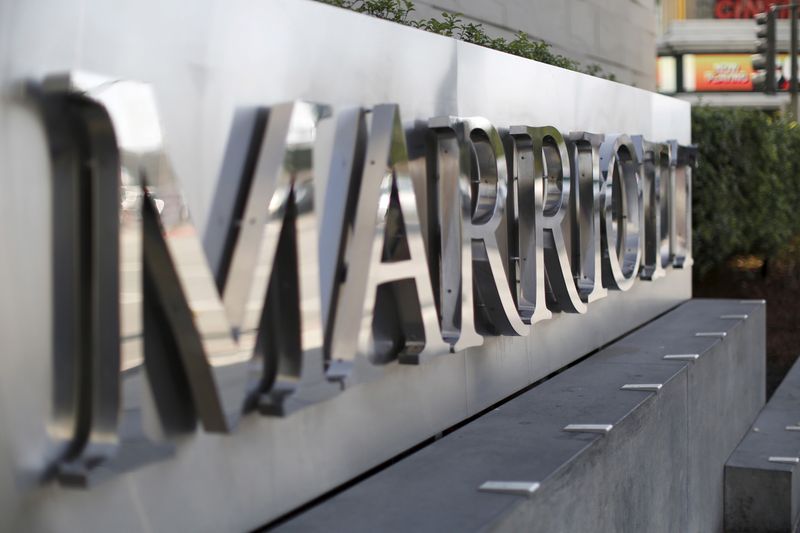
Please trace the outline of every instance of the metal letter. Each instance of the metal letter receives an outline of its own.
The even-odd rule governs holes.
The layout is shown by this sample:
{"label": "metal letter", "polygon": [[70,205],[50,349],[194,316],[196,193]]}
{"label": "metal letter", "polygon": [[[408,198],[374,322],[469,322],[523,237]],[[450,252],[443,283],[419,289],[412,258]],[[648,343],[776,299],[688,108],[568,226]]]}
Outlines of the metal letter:
{"label": "metal letter", "polygon": [[[94,245],[104,245],[91,266],[95,292],[91,304],[91,407],[85,406],[83,428],[76,431],[77,448],[63,465],[71,477],[89,476],[89,470],[113,457],[129,437],[141,444],[142,395],[146,393],[132,384],[142,382],[145,368],[155,397],[158,382],[172,394],[188,388],[196,411],[207,431],[230,432],[250,401],[270,392],[262,401],[270,412],[281,413],[292,409],[285,400],[309,382],[314,382],[315,400],[335,394],[339,389],[323,379],[322,325],[312,315],[320,310],[316,251],[317,243],[313,204],[299,202],[311,186],[312,170],[311,152],[316,124],[325,110],[313,104],[301,103],[273,107],[253,178],[242,224],[222,273],[217,276],[224,289],[221,295],[167,157],[153,91],[147,84],[76,73],[48,77],[43,84],[46,93],[70,99],[85,125],[91,159],[89,176],[94,189],[92,227]],[[275,315],[264,308],[269,282],[271,301],[283,295],[282,312],[287,317],[286,328],[265,339],[264,317]],[[281,273],[281,289],[277,289],[272,264],[279,249],[288,254],[274,270]],[[163,376],[154,375],[154,367],[165,370],[174,350],[181,360]],[[264,358],[273,357],[278,352],[276,375],[267,375]],[[310,265],[297,275],[296,263]],[[297,239],[301,258],[296,260]]]}
{"label": "metal letter", "polygon": [[571,231],[571,223],[569,214],[572,181],[568,154],[564,138],[556,128],[550,126],[540,127],[514,126],[510,130],[512,137],[516,138],[521,135],[529,137],[532,143],[533,169],[534,184],[540,179],[543,190],[543,201],[542,208],[536,211],[536,242],[542,244],[547,286],[547,306],[553,310],[580,313],[586,313],[586,305],[580,298],[570,263],[570,256],[572,249],[568,249],[565,238],[565,231]]}
{"label": "metal letter", "polygon": [[[461,211],[461,235],[448,236],[452,243],[461,242],[462,266],[460,287],[463,313],[470,313],[465,308],[475,294],[478,332],[484,335],[527,335],[529,329],[520,316],[512,293],[504,258],[508,257],[507,250],[500,247],[507,244],[507,227],[504,223],[508,194],[508,172],[503,144],[495,127],[483,117],[439,117],[430,120],[429,125],[440,138],[454,140],[450,134],[455,133],[455,142],[450,142],[451,149],[457,149],[458,168],[451,166],[451,172],[458,172],[458,181],[449,180],[450,192],[457,185],[458,197],[453,192],[449,198]],[[469,260],[462,259],[467,245],[470,249]],[[467,274],[471,262],[472,276]]]}
{"label": "metal letter", "polygon": [[601,227],[603,252],[603,282],[605,287],[626,291],[632,286],[639,272],[641,261],[641,221],[643,217],[642,186],[638,171],[639,165],[631,138],[624,134],[608,136],[600,148],[600,164],[604,182],[601,204]]}
{"label": "metal letter", "polygon": [[510,189],[511,208],[513,224],[509,244],[512,254],[511,266],[512,278],[517,280],[517,304],[523,318],[529,325],[552,318],[552,312],[547,308],[545,292],[544,239],[539,213],[543,212],[544,200],[544,188],[537,176],[533,142],[526,127],[510,130],[510,141],[512,185]]}
{"label": "metal letter", "polygon": [[[356,199],[348,220],[350,231],[343,234],[339,249],[342,260],[338,285],[332,297],[330,340],[331,365],[328,374],[330,379],[340,381],[344,387],[369,378],[370,366],[384,364],[397,359],[402,363],[416,364],[438,355],[450,352],[450,347],[442,339],[431,285],[426,252],[418,215],[417,196],[409,173],[406,140],[397,105],[377,105],[372,111],[371,127],[364,152],[363,174],[348,185],[344,185]],[[329,183],[328,187],[337,187],[343,184]],[[360,154],[356,148],[354,158]]]}
{"label": "metal letter", "polygon": [[574,132],[569,134],[566,140],[571,157],[573,186],[571,199],[572,251],[572,271],[577,283],[578,291],[582,301],[589,303],[607,296],[607,289],[602,286],[602,270],[600,206],[603,182],[600,170],[600,158],[599,149],[604,139],[604,135],[584,132]]}
{"label": "metal letter", "polygon": [[261,413],[283,416],[306,405],[337,395],[338,387],[326,380],[323,344],[324,332],[321,309],[320,235],[329,235],[331,228],[320,228],[314,203],[314,180],[313,151],[318,121],[331,113],[327,107],[304,102],[274,105],[269,111],[267,124],[243,210],[230,224],[238,227],[229,246],[232,251],[228,262],[221,267],[217,280],[225,279],[221,289],[224,304],[232,327],[242,335],[260,334],[256,353],[263,356],[267,367],[258,400]]}
{"label": "metal letter", "polygon": [[692,253],[692,220],[691,216],[692,196],[692,182],[694,171],[697,165],[697,146],[682,146],[675,141],[669,141],[671,148],[671,161],[674,168],[674,179],[672,185],[672,190],[674,222],[674,248],[672,254],[674,258],[674,267],[679,268],[688,268],[693,264]]}
{"label": "metal letter", "polygon": [[483,337],[477,333],[475,322],[476,304],[472,287],[473,273],[472,234],[473,212],[470,151],[462,149],[456,130],[457,122],[448,118],[438,118],[427,121],[432,139],[429,156],[428,188],[431,197],[428,204],[433,212],[429,212],[429,246],[432,277],[438,293],[438,303],[443,337],[454,352],[483,344]]}
{"label": "metal letter", "polygon": [[674,192],[675,166],[673,161],[671,144],[667,143],[659,143],[659,157],[658,162],[660,183],[659,187],[660,213],[658,254],[662,270],[670,267],[674,262],[675,235]]}
{"label": "metal letter", "polygon": [[647,280],[655,280],[665,276],[664,266],[661,255],[662,251],[662,234],[666,235],[666,256],[669,257],[669,236],[670,232],[669,201],[669,186],[670,182],[669,161],[669,150],[667,145],[646,141],[642,135],[635,135],[631,137],[640,163],[640,175],[642,180],[644,213],[643,227],[644,233],[644,251],[642,259],[641,278]]}

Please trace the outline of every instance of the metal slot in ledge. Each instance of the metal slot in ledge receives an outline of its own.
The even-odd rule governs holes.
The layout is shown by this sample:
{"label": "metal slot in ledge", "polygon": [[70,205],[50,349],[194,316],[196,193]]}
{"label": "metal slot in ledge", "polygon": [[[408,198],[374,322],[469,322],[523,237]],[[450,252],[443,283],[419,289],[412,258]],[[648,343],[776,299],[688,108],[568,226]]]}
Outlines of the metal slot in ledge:
{"label": "metal slot in ledge", "polygon": [[769,457],[768,461],[775,463],[792,464],[796,464],[800,463],[800,457],[792,457],[776,456],[772,456],[774,457]]}
{"label": "metal slot in ledge", "polygon": [[621,390],[641,391],[656,392],[660,391],[663,385],[661,384],[649,383],[645,383],[641,384],[626,384],[621,387]]}
{"label": "metal slot in ledge", "polygon": [[564,431],[571,432],[583,432],[594,433],[607,434],[613,428],[613,424],[569,424],[563,428]]}
{"label": "metal slot in ledge", "polygon": [[541,483],[535,482],[505,481],[485,481],[479,488],[480,491],[506,494],[522,495],[529,496],[535,492],[539,487]]}
{"label": "metal slot in ledge", "polygon": [[746,314],[730,314],[728,315],[722,315],[721,314],[720,319],[739,319],[744,320],[746,319],[750,316]]}
{"label": "metal slot in ledge", "polygon": [[787,431],[800,431],[800,425],[788,425],[790,426],[786,426],[785,429]]}
{"label": "metal slot in ledge", "polygon": [[725,332],[698,332],[694,335],[697,337],[710,337],[723,338],[728,334]]}
{"label": "metal slot in ledge", "polygon": [[762,299],[757,299],[755,300],[740,300],[739,303],[742,304],[766,304],[766,300]]}
{"label": "metal slot in ledge", "polygon": [[700,355],[698,354],[668,354],[663,356],[663,359],[667,360],[688,361],[693,361],[699,359]]}

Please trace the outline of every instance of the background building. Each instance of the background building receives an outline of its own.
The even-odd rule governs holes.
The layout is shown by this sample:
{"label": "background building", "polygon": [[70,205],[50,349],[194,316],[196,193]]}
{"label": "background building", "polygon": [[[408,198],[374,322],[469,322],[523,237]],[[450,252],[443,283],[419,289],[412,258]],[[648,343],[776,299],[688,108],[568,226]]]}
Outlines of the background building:
{"label": "background building", "polygon": [[[750,79],[752,71],[751,56],[755,52],[756,28],[753,17],[773,4],[784,4],[788,1],[749,0],[665,0],[661,6],[659,27],[663,32],[657,40],[658,51],[657,88],[661,92],[697,103],[719,106],[740,106],[776,109],[788,104],[788,94],[767,95],[754,91]],[[789,21],[780,19],[777,25],[778,77],[787,80],[790,75],[788,52],[789,48]]]}
{"label": "background building", "polygon": [[617,81],[650,90],[655,90],[655,67],[654,56],[656,47],[658,6],[656,0],[572,0],[555,2],[551,0],[516,0],[498,1],[476,0],[417,0],[415,4],[417,17],[439,16],[442,11],[461,13],[464,19],[483,24],[489,34],[508,38],[521,31],[551,44],[555,52],[577,61],[584,66],[596,64],[606,73],[614,75]]}

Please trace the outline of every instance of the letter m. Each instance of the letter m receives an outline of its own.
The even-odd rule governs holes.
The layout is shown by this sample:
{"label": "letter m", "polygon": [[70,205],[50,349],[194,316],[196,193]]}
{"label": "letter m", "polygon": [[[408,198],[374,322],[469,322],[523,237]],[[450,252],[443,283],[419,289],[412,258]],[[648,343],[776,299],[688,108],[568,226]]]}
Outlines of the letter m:
{"label": "letter m", "polygon": [[279,415],[335,394],[338,388],[325,380],[322,344],[324,328],[321,318],[318,226],[314,208],[313,147],[318,123],[327,110],[319,105],[297,102],[254,111],[248,119],[234,124],[217,196],[231,200],[225,208],[212,210],[205,249],[191,220],[167,153],[152,87],[142,83],[109,79],[81,72],[47,77],[41,87],[53,159],[54,179],[75,183],[71,206],[74,230],[58,261],[75,272],[76,285],[66,292],[74,316],[63,317],[73,328],[71,348],[56,353],[55,421],[68,430],[58,466],[62,481],[84,484],[93,468],[151,439],[143,406],[152,399],[161,431],[177,428],[190,430],[198,418],[207,432],[229,432],[248,407]]}

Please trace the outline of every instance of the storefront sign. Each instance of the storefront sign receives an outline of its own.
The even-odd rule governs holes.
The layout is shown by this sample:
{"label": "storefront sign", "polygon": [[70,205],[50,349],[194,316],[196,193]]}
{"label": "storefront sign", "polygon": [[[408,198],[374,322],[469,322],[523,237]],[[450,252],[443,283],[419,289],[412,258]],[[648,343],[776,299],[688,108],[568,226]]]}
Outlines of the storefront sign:
{"label": "storefront sign", "polygon": [[684,86],[687,91],[707,92],[712,91],[752,91],[751,73],[753,73],[750,55],[742,54],[722,54],[716,55],[695,54],[684,56]]}
{"label": "storefront sign", "polygon": [[[791,0],[716,0],[714,12],[715,18],[722,19],[748,19],[753,18],[756,14],[766,12],[769,7],[773,5],[783,5],[790,4]],[[780,10],[777,16],[780,18],[788,18],[789,14],[789,10]]]}
{"label": "storefront sign", "polygon": [[[682,59],[683,86],[681,90],[685,92],[724,92],[753,91],[751,79],[753,72],[751,54],[683,54]],[[788,86],[788,76],[790,72],[789,54],[778,54],[776,61],[776,75],[779,90],[786,90]],[[663,67],[670,57],[661,57],[658,64]],[[665,92],[669,78],[660,86],[659,90]],[[665,69],[660,67],[659,72]]]}
{"label": "storefront sign", "polygon": [[657,58],[656,79],[656,90],[661,93],[672,94],[677,92],[677,58],[673,56],[661,56]]}

